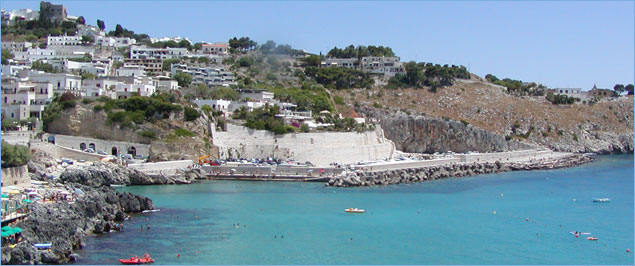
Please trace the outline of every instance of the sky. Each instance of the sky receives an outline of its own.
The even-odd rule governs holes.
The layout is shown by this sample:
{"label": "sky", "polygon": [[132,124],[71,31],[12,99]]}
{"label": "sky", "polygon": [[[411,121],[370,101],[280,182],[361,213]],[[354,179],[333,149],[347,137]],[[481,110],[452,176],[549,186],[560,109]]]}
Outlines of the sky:
{"label": "sky", "polygon": [[[107,30],[112,30],[118,24],[137,33],[145,33],[153,37],[179,36],[186,37],[195,42],[226,42],[229,38],[247,36],[261,44],[270,40],[314,53],[326,53],[333,47],[344,47],[350,45],[388,45],[404,61],[430,62],[434,63],[464,65],[473,73],[483,77],[487,74],[541,83],[549,87],[567,87],[589,89],[595,84],[601,88],[612,88],[617,83],[623,84],[634,83],[634,37],[635,9],[633,1],[606,2],[540,1],[525,2],[487,1],[406,2],[316,1],[301,2],[289,1],[239,2],[215,1],[51,1],[55,4],[64,4],[71,16],[84,16],[89,24],[95,25],[97,19],[105,20]],[[1,0],[0,7],[6,10],[24,8],[39,9],[39,1],[21,1]]]}

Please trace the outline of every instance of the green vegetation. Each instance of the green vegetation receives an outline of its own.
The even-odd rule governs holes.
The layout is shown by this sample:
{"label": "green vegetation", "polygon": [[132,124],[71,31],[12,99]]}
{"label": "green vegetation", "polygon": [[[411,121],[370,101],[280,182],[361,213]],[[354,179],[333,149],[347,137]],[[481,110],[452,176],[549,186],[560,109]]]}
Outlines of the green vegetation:
{"label": "green vegetation", "polygon": [[33,62],[31,66],[32,69],[34,70],[38,70],[43,71],[49,73],[59,73],[60,71],[52,65],[48,63],[45,63],[40,60],[36,60],[38,61]]}
{"label": "green vegetation", "polygon": [[173,134],[178,137],[192,137],[196,134],[188,130],[183,128],[178,128],[180,129],[176,129]]}
{"label": "green vegetation", "polygon": [[447,86],[451,86],[455,78],[465,79],[469,79],[470,75],[465,67],[452,65],[452,66],[427,63],[415,63],[413,60],[404,65],[406,72],[405,74],[399,74],[389,79],[387,88],[405,88],[409,87],[420,88],[427,85],[433,91],[440,87]]}
{"label": "green vegetation", "polygon": [[623,92],[627,92],[627,95],[633,95],[634,84],[629,84],[625,86],[622,84],[616,84],[613,88],[617,96],[618,95],[619,95],[623,93]]}
{"label": "green vegetation", "polygon": [[555,94],[552,92],[548,92],[546,96],[545,95],[546,100],[552,103],[557,105],[564,104],[572,104],[576,102],[577,100],[579,103],[580,99],[579,98],[571,97],[565,95],[559,94]]}
{"label": "green vegetation", "polygon": [[507,88],[507,92],[514,95],[523,96],[527,95],[532,96],[541,96],[545,95],[546,87],[542,85],[539,85],[533,82],[529,83],[524,83],[520,80],[515,80],[507,78],[500,80],[495,76],[491,74],[487,74],[485,77],[488,81],[493,83]]}
{"label": "green vegetation", "polygon": [[198,111],[194,108],[186,106],[184,109],[184,117],[185,121],[193,121],[197,119],[200,115]]}
{"label": "green vegetation", "polygon": [[272,131],[276,134],[283,134],[293,132],[295,131],[294,127],[290,126],[286,126],[282,120],[275,118],[275,114],[279,114],[279,108],[276,104],[272,106],[266,106],[261,108],[257,108],[250,112],[247,111],[246,108],[242,107],[234,113],[233,119],[242,119],[246,121],[245,126],[251,128],[255,129]]}
{"label": "green vegetation", "polygon": [[352,118],[340,118],[339,115],[334,114],[326,115],[317,118],[317,122],[322,123],[333,124],[325,128],[321,128],[321,130],[333,131],[346,132],[356,131],[357,132],[363,132],[368,130],[372,130],[375,128],[374,125],[370,125],[363,123],[358,123]]}
{"label": "green vegetation", "polygon": [[225,87],[218,87],[210,88],[206,85],[202,84],[196,84],[196,86],[192,86],[188,88],[186,94],[185,92],[184,98],[189,100],[197,98],[202,99],[218,99],[231,100],[236,101],[240,99],[239,93],[235,90],[231,88]]}
{"label": "green vegetation", "polygon": [[327,57],[336,58],[356,58],[360,59],[367,56],[379,56],[390,57],[395,56],[395,54],[390,47],[376,46],[371,45],[367,47],[362,45],[355,47],[354,45],[350,45],[343,49],[335,47],[327,53]]}
{"label": "green vegetation", "polygon": [[8,60],[14,58],[14,54],[9,51],[10,50],[2,49],[1,52],[1,61],[2,65],[6,65],[9,64]]}
{"label": "green vegetation", "polygon": [[268,41],[260,46],[259,46],[258,50],[264,54],[271,54],[288,55],[292,55],[303,54],[304,52],[300,50],[293,49],[290,45],[286,44],[278,45],[273,41],[272,40],[268,40]]}
{"label": "green vegetation", "polygon": [[164,59],[162,65],[162,69],[165,71],[171,71],[171,65],[175,63],[179,63],[182,61],[179,59]]}
{"label": "green vegetation", "polygon": [[375,102],[374,104],[373,102],[373,107],[376,108],[380,109],[384,107],[379,103]]}
{"label": "green vegetation", "polygon": [[336,104],[341,105],[345,105],[344,99],[340,96],[333,96],[333,100],[335,103]]}
{"label": "green vegetation", "polygon": [[629,84],[625,86],[625,90],[627,91],[627,95],[634,95],[634,86],[633,84]]}
{"label": "green vegetation", "polygon": [[251,50],[257,47],[257,43],[249,38],[250,37],[242,37],[238,39],[239,38],[233,37],[235,38],[229,39],[229,45],[230,49],[229,49],[231,53],[238,52],[242,52],[246,51]]}
{"label": "green vegetation", "polygon": [[31,156],[29,149],[25,146],[21,145],[13,145],[6,142],[2,139],[1,146],[1,153],[2,163],[1,168],[11,167],[15,167],[25,165],[30,160]]}
{"label": "green vegetation", "polygon": [[177,43],[176,41],[171,40],[163,42],[159,41],[154,43],[150,43],[146,46],[157,48],[187,48],[188,50],[192,50],[192,46],[190,42],[186,40],[182,40]]}
{"label": "green vegetation", "polygon": [[129,30],[123,27],[119,24],[117,24],[114,31],[107,32],[107,36],[116,37],[123,37],[134,38],[137,42],[138,45],[143,44],[150,44],[150,37],[146,34],[135,34],[134,31]]}
{"label": "green vegetation", "polygon": [[51,10],[40,10],[40,15],[37,20],[25,21],[20,20],[16,21],[14,25],[2,25],[2,35],[11,34],[18,36],[24,36],[20,38],[28,41],[32,41],[49,36],[71,35],[75,35],[77,31],[77,21],[52,22],[50,19]]}
{"label": "green vegetation", "polygon": [[312,77],[319,83],[328,88],[340,89],[361,88],[369,88],[374,84],[374,80],[370,76],[370,75],[359,70],[342,67],[335,67],[319,68],[310,66],[312,67],[306,67],[304,72],[307,77]]}
{"label": "green vegetation", "polygon": [[68,58],[69,61],[80,62],[90,62],[92,61],[92,57],[89,53],[85,53],[83,57],[78,57]]}
{"label": "green vegetation", "polygon": [[190,84],[192,80],[192,76],[189,74],[183,72],[179,72],[172,76],[173,80],[174,78],[178,83],[178,85],[182,87],[186,87]]}
{"label": "green vegetation", "polygon": [[239,67],[249,67],[253,65],[254,63],[254,59],[250,56],[244,56],[246,57],[241,57],[237,62]]}
{"label": "green vegetation", "polygon": [[274,93],[274,97],[284,102],[293,102],[297,104],[297,111],[306,111],[311,110],[314,112],[319,112],[325,110],[332,111],[336,110],[330,100],[330,97],[327,91],[320,85],[310,85],[306,84],[301,88],[281,88],[283,87],[269,89]]}

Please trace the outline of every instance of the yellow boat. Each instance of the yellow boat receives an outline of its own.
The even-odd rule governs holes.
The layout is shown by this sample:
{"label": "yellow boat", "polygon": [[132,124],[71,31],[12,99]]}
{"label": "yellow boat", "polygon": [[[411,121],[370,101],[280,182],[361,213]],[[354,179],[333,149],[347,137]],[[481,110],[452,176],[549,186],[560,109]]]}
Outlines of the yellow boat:
{"label": "yellow boat", "polygon": [[349,208],[344,210],[346,211],[344,212],[353,213],[364,213],[365,211],[366,210],[355,208]]}

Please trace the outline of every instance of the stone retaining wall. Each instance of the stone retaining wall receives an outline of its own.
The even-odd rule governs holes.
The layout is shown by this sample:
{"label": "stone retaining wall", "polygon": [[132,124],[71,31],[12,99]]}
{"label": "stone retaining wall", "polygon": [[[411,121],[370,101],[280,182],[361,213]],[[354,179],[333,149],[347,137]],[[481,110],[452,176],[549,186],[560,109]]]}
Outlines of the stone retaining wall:
{"label": "stone retaining wall", "polygon": [[1,168],[1,187],[10,186],[21,184],[30,184],[30,177],[28,171],[27,165],[17,167],[5,168]]}

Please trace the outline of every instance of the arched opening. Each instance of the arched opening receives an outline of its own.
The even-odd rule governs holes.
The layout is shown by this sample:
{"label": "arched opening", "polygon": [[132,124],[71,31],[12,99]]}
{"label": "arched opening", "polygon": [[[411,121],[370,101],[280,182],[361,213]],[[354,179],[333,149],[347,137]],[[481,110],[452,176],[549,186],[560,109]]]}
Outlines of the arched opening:
{"label": "arched opening", "polygon": [[136,148],[133,146],[132,146],[128,148],[128,154],[131,154],[132,156],[136,156]]}
{"label": "arched opening", "polygon": [[90,149],[95,150],[96,150],[95,145],[94,143],[90,143],[89,146]]}
{"label": "arched opening", "polygon": [[80,150],[82,150],[86,149],[86,144],[84,143],[80,143],[79,148],[80,146]]}
{"label": "arched opening", "polygon": [[112,155],[116,155],[114,156],[118,155],[118,151],[117,147],[112,147],[112,151],[111,149],[112,153]]}

